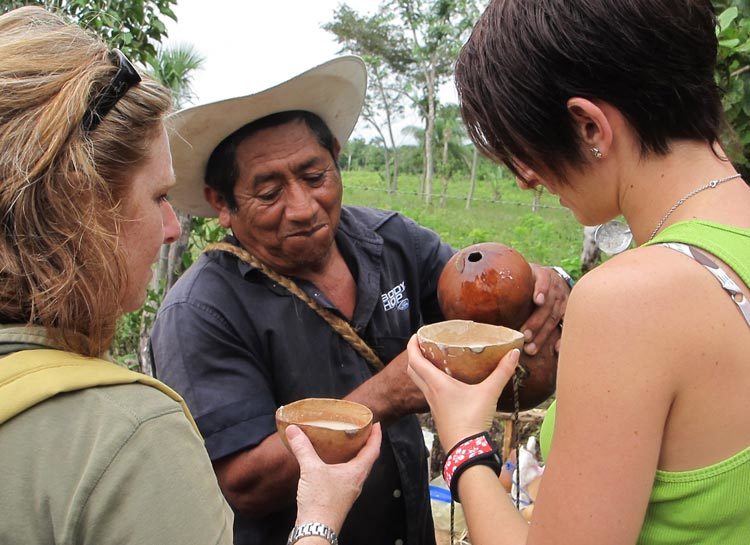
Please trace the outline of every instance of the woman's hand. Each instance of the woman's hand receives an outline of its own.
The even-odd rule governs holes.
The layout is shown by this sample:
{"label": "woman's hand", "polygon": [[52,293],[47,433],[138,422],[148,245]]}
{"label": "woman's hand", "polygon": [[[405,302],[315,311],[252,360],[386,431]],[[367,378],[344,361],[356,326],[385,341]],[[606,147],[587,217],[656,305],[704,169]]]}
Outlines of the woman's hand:
{"label": "woman's hand", "polygon": [[[535,279],[534,296],[534,302],[537,307],[528,319],[521,327],[520,331],[525,334],[525,342],[524,351],[530,355],[535,355],[543,347],[559,324],[564,316],[570,289],[568,285],[557,272],[550,268],[531,264],[532,271]],[[555,347],[559,350],[559,344]]]}
{"label": "woman's hand", "polygon": [[520,354],[520,350],[514,349],[501,359],[496,369],[481,383],[474,385],[465,384],[451,377],[436,367],[423,356],[415,334],[406,346],[409,365],[407,373],[423,393],[429,404],[441,443],[446,451],[465,437],[489,430],[496,411],[496,405],[502,390],[514,373]]}
{"label": "woman's hand", "polygon": [[299,427],[292,425],[287,427],[286,434],[290,447],[300,466],[300,478],[297,491],[297,525],[309,522],[321,522],[339,533],[349,511],[362,489],[363,484],[380,452],[381,437],[381,428],[379,423],[375,423],[366,444],[352,461],[342,464],[325,464],[318,456],[309,440]]}

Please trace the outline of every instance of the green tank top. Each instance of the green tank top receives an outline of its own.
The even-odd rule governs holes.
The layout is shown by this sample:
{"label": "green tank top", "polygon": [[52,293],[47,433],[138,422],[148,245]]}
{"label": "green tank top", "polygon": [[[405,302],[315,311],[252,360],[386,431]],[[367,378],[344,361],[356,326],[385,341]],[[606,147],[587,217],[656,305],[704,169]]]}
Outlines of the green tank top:
{"label": "green tank top", "polygon": [[[734,456],[707,467],[689,471],[672,472],[657,470],[644,522],[638,541],[638,545],[677,545],[688,544],[711,545],[750,545],[750,446]],[[671,225],[647,244],[652,245],[667,242],[681,242],[705,250],[723,261],[735,271],[746,285],[750,286],[750,230],[703,221],[694,220]],[[540,429],[540,448],[544,458],[548,455],[553,435],[556,407],[556,402],[552,402]]]}

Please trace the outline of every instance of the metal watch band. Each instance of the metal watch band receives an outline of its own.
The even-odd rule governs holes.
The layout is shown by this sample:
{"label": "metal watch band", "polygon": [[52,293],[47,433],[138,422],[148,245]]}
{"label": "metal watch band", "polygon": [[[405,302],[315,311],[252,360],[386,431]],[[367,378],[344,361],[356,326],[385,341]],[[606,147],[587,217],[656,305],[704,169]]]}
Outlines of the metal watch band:
{"label": "metal watch band", "polygon": [[569,274],[562,267],[558,266],[554,266],[550,268],[552,269],[568,284],[569,288],[573,288],[575,282]]}
{"label": "metal watch band", "polygon": [[332,545],[338,545],[338,538],[335,532],[325,524],[317,522],[308,522],[295,527],[291,532],[286,545],[292,545],[302,538],[314,536],[324,538]]}

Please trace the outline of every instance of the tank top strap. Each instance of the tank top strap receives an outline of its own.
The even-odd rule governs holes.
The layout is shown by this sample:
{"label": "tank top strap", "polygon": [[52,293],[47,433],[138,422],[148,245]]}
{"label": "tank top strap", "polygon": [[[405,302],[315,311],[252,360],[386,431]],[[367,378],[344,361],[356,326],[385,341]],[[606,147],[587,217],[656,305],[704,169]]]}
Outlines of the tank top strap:
{"label": "tank top strap", "polygon": [[687,244],[675,242],[664,242],[656,245],[667,247],[683,254],[691,258],[700,264],[718,280],[722,287],[739,309],[749,327],[750,327],[750,302],[744,294],[739,286],[726,273],[723,269],[704,253],[696,248]]}

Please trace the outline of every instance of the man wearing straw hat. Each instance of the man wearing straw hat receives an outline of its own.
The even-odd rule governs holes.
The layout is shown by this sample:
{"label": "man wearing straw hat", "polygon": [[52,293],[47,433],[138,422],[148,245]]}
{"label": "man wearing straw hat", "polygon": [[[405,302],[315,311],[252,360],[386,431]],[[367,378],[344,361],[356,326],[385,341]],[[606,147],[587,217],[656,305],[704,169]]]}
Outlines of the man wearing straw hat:
{"label": "man wearing straw hat", "polygon": [[[184,396],[204,437],[223,491],[235,511],[235,544],[283,545],[295,522],[294,501],[299,467],[276,433],[274,414],[279,406],[307,397],[344,398],[366,404],[384,427],[381,455],[341,531],[341,544],[433,544],[435,540],[429,504],[427,464],[421,430],[414,413],[426,411],[425,400],[407,376],[403,351],[409,337],[421,324],[441,319],[436,297],[437,278],[453,251],[432,232],[396,213],[358,207],[342,207],[342,184],[337,159],[359,116],[366,89],[366,68],[358,57],[339,57],[260,93],[188,109],[173,115],[171,145],[177,185],[169,196],[176,208],[200,216],[214,216],[233,233],[225,242],[204,253],[167,294],[152,333],[152,348],[157,375]],[[567,296],[559,278],[545,271],[537,283],[547,294],[546,313]]]}

